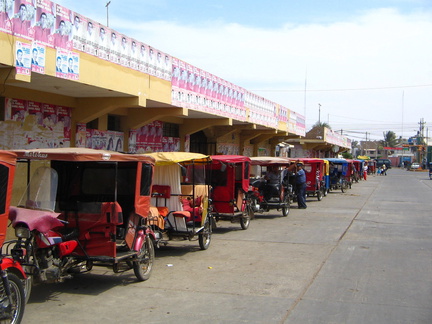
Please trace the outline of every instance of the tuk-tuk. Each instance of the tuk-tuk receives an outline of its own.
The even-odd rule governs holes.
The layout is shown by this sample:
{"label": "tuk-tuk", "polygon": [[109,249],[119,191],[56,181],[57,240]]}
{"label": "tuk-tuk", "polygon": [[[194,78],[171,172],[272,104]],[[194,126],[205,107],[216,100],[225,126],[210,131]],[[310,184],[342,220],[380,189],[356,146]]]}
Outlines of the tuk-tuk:
{"label": "tuk-tuk", "polygon": [[242,229],[246,230],[249,226],[251,218],[255,215],[252,208],[250,199],[246,199],[249,187],[250,165],[250,158],[238,155],[213,155],[211,158],[212,162],[209,166],[211,173],[211,192],[212,210],[216,221],[223,220],[229,220],[232,222],[239,222]]}
{"label": "tuk-tuk", "polygon": [[0,274],[1,278],[0,289],[0,322],[5,323],[20,323],[23,317],[26,302],[29,297],[31,289],[31,283],[30,279],[26,274],[21,264],[18,260],[14,260],[13,256],[7,253],[7,249],[2,247],[5,241],[8,222],[8,216],[14,178],[16,163],[16,154],[6,151],[0,151],[0,245],[1,249],[0,260]]}
{"label": "tuk-tuk", "polygon": [[329,174],[330,178],[330,190],[336,190],[340,189],[343,193],[348,189],[349,185],[347,180],[347,176],[349,176],[348,169],[348,162],[346,159],[330,158],[326,158],[330,164],[330,170]]}
{"label": "tuk-tuk", "polygon": [[325,178],[326,168],[324,160],[316,158],[298,158],[299,161],[303,162],[306,175],[306,192],[308,196],[316,196],[319,202],[323,197],[326,193]]}
{"label": "tuk-tuk", "polygon": [[199,245],[202,250],[206,250],[210,245],[211,239],[213,218],[210,209],[209,198],[210,188],[206,173],[211,160],[210,156],[197,153],[181,152],[160,152],[147,154],[155,159],[156,164],[153,181],[151,214],[150,225],[156,235],[156,246],[162,244],[166,245],[169,240],[176,238],[192,240],[198,238]]}
{"label": "tuk-tuk", "polygon": [[60,148],[58,149],[15,150],[19,161],[26,163],[27,175],[33,174],[17,207],[12,207],[9,216],[18,238],[14,250],[26,250],[19,258],[27,268],[30,275],[40,282],[60,282],[78,272],[91,270],[93,266],[111,266],[114,272],[132,269],[140,282],[149,279],[154,261],[154,234],[148,224],[148,217],[150,205],[150,192],[154,163],[154,159],[148,156],[135,154],[124,154],[116,152],[81,148]]}
{"label": "tuk-tuk", "polygon": [[[248,193],[248,197],[251,201],[253,211],[256,213],[261,213],[270,211],[271,209],[282,210],[283,216],[288,216],[290,209],[290,204],[294,195],[293,186],[290,182],[290,172],[288,168],[291,164],[290,160],[286,158],[276,157],[251,157],[251,164],[253,167],[251,174],[250,189]],[[269,177],[270,173],[278,175],[272,179]]]}
{"label": "tuk-tuk", "polygon": [[354,160],[356,159],[352,160],[353,166],[354,166],[352,174],[352,183],[358,183],[361,178],[362,172],[362,162],[359,160]]}
{"label": "tuk-tuk", "polygon": [[370,174],[375,175],[377,172],[377,164],[376,160],[367,160],[369,161],[365,161],[368,165],[368,174]]}

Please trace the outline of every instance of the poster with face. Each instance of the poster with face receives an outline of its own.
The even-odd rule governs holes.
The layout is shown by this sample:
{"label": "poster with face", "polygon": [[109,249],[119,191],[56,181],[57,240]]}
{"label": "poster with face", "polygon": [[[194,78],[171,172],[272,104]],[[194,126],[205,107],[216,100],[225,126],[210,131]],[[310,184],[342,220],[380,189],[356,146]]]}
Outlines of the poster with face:
{"label": "poster with face", "polygon": [[60,5],[56,5],[56,20],[54,28],[55,28],[54,35],[54,46],[57,48],[61,48],[69,50],[73,49],[72,48],[72,38],[73,16],[72,11]]}
{"label": "poster with face", "polygon": [[84,52],[89,54],[92,55],[96,56],[97,52],[98,37],[97,30],[98,23],[90,19],[83,17],[82,16],[81,22],[82,20],[82,25],[85,29],[83,32],[85,45],[85,49]]}
{"label": "poster with face", "polygon": [[179,87],[180,75],[179,60],[176,58],[172,57],[172,76],[171,80],[172,86],[173,88],[177,88]]}
{"label": "poster with face", "polygon": [[59,48],[57,48],[56,53],[56,76],[62,78],[68,78],[68,65],[69,51],[65,49]]}
{"label": "poster with face", "polygon": [[144,73],[148,73],[148,45],[143,43],[138,43],[139,48],[138,61],[139,67],[139,71]]}
{"label": "poster with face", "polygon": [[156,76],[156,56],[155,49],[150,46],[148,46],[148,74],[153,75],[151,76]]}
{"label": "poster with face", "polygon": [[0,0],[0,31],[10,34],[12,34],[12,23],[11,18],[13,17],[14,13],[14,4],[13,0]]}
{"label": "poster with face", "polygon": [[164,55],[163,72],[163,77],[162,77],[164,80],[171,81],[172,77],[172,60],[171,56],[165,53]]}
{"label": "poster with face", "polygon": [[131,39],[125,35],[120,34],[120,37],[121,39],[119,51],[120,51],[120,63],[121,65],[126,67],[130,67],[130,59],[131,61],[130,55]]}
{"label": "poster with face", "polygon": [[35,115],[36,117],[36,121],[38,125],[43,125],[43,120],[42,105],[40,102],[28,101],[27,104],[27,110],[29,115]]}
{"label": "poster with face", "polygon": [[15,121],[19,121],[23,122],[27,114],[27,101],[18,99],[12,99],[6,98],[5,102],[7,119]]}
{"label": "poster with face", "polygon": [[32,45],[28,43],[23,43],[18,41],[16,42],[15,51],[15,59],[16,73],[19,74],[26,75],[30,75],[31,71],[31,49]]}
{"label": "poster with face", "polygon": [[45,68],[46,48],[44,44],[35,41],[32,43],[31,54],[31,71],[43,74],[45,73]]}
{"label": "poster with face", "polygon": [[114,63],[116,64],[120,64],[120,44],[119,40],[120,34],[114,30],[110,29],[106,29],[109,30],[109,60]]}
{"label": "poster with face", "polygon": [[67,76],[68,79],[73,80],[79,80],[80,59],[79,53],[69,51],[68,56]]}
{"label": "poster with face", "polygon": [[85,52],[86,42],[86,28],[85,24],[86,20],[83,16],[77,13],[73,13],[72,39],[74,49],[80,51]]}
{"label": "poster with face", "polygon": [[43,125],[48,128],[53,129],[54,127],[57,123],[57,115],[56,106],[48,104],[41,104],[43,119]]}
{"label": "poster with face", "polygon": [[130,42],[130,68],[134,69],[135,70],[139,70],[139,54],[138,41],[134,40],[136,39],[131,39]]}
{"label": "poster with face", "polygon": [[34,30],[34,40],[40,43],[50,47],[54,47],[54,39],[53,32],[55,27],[56,19],[56,4],[49,0],[38,0],[36,3],[36,11],[33,28]]}
{"label": "poster with face", "polygon": [[29,0],[16,0],[14,3],[14,14],[12,19],[11,17],[12,25],[12,30],[14,35],[18,37],[22,37],[23,38],[32,40],[34,36],[34,31],[32,27],[32,22],[36,14],[36,10],[33,5],[33,1]]}
{"label": "poster with face", "polygon": [[179,87],[182,89],[187,89],[188,72],[186,67],[186,63],[184,61],[180,60],[179,61],[180,74]]}
{"label": "poster with face", "polygon": [[71,109],[68,107],[60,106],[56,106],[57,118],[58,122],[63,124],[64,132],[64,137],[65,141],[70,142],[71,136]]}
{"label": "poster with face", "polygon": [[109,59],[109,47],[110,49],[109,40],[109,29],[105,26],[101,24],[96,25],[97,35],[95,41],[97,47],[97,51],[98,57],[102,59],[107,60]]}

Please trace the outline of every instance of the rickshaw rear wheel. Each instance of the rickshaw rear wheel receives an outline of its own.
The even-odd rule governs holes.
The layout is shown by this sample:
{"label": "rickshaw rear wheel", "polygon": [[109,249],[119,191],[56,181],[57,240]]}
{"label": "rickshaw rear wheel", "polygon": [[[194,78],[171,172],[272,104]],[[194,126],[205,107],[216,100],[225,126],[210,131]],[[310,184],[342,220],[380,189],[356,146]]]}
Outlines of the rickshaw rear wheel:
{"label": "rickshaw rear wheel", "polygon": [[199,245],[202,250],[207,250],[210,245],[211,241],[212,227],[212,220],[208,216],[205,222],[204,227],[201,233],[198,235]]}
{"label": "rickshaw rear wheel", "polygon": [[317,197],[318,201],[321,201],[323,197],[323,194],[321,189],[320,188],[317,192]]}
{"label": "rickshaw rear wheel", "polygon": [[139,281],[144,281],[149,279],[151,274],[155,256],[154,245],[150,236],[146,236],[145,241],[142,246],[138,256],[137,260],[133,262],[133,266],[134,272]]}

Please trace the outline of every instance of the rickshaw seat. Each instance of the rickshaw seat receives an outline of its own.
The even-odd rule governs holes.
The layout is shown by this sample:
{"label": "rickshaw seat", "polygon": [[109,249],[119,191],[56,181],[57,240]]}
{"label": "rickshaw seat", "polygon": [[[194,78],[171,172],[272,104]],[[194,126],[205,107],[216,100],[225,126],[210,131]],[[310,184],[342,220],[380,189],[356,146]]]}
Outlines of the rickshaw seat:
{"label": "rickshaw seat", "polygon": [[165,225],[164,219],[164,215],[161,214],[164,213],[166,208],[166,213],[165,217],[168,213],[168,208],[164,207],[155,207],[151,206],[149,210],[148,223],[150,225],[154,225],[160,228],[160,229],[164,229],[164,223]]}

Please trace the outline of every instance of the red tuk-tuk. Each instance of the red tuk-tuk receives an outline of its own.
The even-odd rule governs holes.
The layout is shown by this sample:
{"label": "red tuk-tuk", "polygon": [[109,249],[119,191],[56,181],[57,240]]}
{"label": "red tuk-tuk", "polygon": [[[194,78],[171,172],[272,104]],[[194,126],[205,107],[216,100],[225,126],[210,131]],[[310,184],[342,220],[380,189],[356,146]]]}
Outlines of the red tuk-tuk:
{"label": "red tuk-tuk", "polygon": [[207,167],[211,161],[210,156],[197,153],[183,152],[159,152],[148,154],[155,159],[156,163],[152,191],[152,203],[150,224],[156,235],[156,247],[161,243],[165,245],[171,240],[176,238],[192,240],[198,238],[199,245],[202,250],[206,250],[210,245],[213,219],[209,204],[209,185],[206,176]]}
{"label": "red tuk-tuk", "polygon": [[[254,169],[251,173],[250,189],[248,193],[248,197],[251,201],[252,206],[252,210],[256,213],[268,212],[272,209],[282,210],[283,217],[289,214],[291,200],[293,199],[293,186],[289,182],[289,173],[288,168],[291,164],[289,159],[278,157],[251,157],[251,164]],[[269,172],[276,172],[278,177],[274,180],[268,179]]]}
{"label": "red tuk-tuk", "polygon": [[321,201],[323,196],[326,195],[327,190],[325,183],[326,166],[324,160],[316,158],[298,158],[299,161],[303,162],[306,175],[306,194],[317,197],[318,201]]}
{"label": "red tuk-tuk", "polygon": [[246,229],[249,227],[250,221],[254,214],[250,203],[250,199],[247,199],[247,194],[249,187],[250,158],[244,156],[234,155],[211,155],[212,162],[209,166],[211,173],[211,182],[212,190],[211,194],[212,210],[216,221],[223,220],[229,220],[232,222],[240,222],[241,228]]}
{"label": "red tuk-tuk", "polygon": [[362,164],[360,160],[351,160],[354,166],[352,177],[352,182],[354,182],[359,183],[357,182],[361,179],[362,171]]}
{"label": "red tuk-tuk", "polygon": [[34,165],[36,168],[17,207],[12,207],[9,216],[17,237],[13,251],[26,251],[18,257],[26,267],[26,272],[40,282],[60,282],[83,269],[90,271],[93,266],[109,266],[115,272],[133,269],[136,276],[140,281],[149,279],[154,262],[154,234],[147,222],[150,205],[150,194],[154,163],[154,159],[145,155],[131,154],[80,148],[19,150],[15,151],[20,161],[27,163],[28,178]]}
{"label": "red tuk-tuk", "polygon": [[0,273],[1,277],[0,294],[0,323],[20,323],[24,314],[25,304],[29,297],[31,286],[31,281],[27,276],[20,262],[9,256],[6,246],[2,248],[5,241],[8,221],[8,216],[14,178],[16,163],[16,154],[6,151],[0,151],[0,245],[1,249],[0,260]]}

